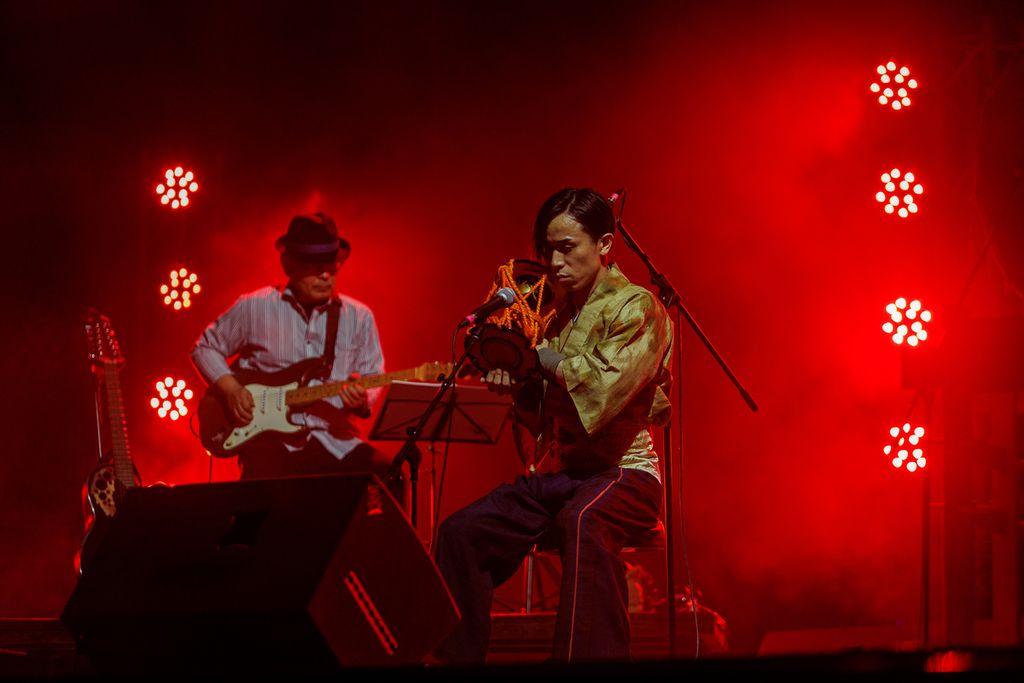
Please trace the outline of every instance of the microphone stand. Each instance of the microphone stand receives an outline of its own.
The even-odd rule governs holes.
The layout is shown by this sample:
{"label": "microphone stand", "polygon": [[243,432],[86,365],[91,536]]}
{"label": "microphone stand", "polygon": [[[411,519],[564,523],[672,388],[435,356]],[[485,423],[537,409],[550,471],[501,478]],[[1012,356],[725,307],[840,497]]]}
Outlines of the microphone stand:
{"label": "microphone stand", "polygon": [[480,339],[479,326],[473,325],[467,333],[468,342],[464,344],[465,348],[462,355],[445,378],[416,424],[407,429],[408,436],[392,463],[386,475],[386,479],[390,480],[397,476],[403,463],[408,461],[410,470],[410,480],[412,491],[410,524],[415,528],[417,515],[417,487],[419,466],[423,457],[416,444],[421,437],[426,424],[448,390],[454,383],[472,348]]}
{"label": "microphone stand", "polygon": [[[640,259],[649,270],[651,282],[659,291],[658,297],[667,310],[674,308],[680,312],[738,390],[741,396],[754,413],[758,410],[757,404],[736,377],[680,300],[679,294],[660,270],[656,268],[649,257],[632,237],[620,219],[625,201],[625,190],[621,190],[614,198],[623,197],[619,216],[616,220],[616,226],[627,245]],[[667,570],[667,590],[669,594],[669,653],[674,659],[676,652],[675,561],[674,552],[674,520],[671,437],[671,424],[664,426],[664,447],[665,451],[664,472],[666,481],[665,496]],[[690,605],[697,621],[697,608],[696,597],[691,590]],[[682,386],[680,382],[680,411],[682,408]],[[700,633],[698,628],[696,646],[698,653]],[[683,446],[681,437],[678,449],[681,455]],[[682,339],[677,338],[675,343],[680,344]]]}

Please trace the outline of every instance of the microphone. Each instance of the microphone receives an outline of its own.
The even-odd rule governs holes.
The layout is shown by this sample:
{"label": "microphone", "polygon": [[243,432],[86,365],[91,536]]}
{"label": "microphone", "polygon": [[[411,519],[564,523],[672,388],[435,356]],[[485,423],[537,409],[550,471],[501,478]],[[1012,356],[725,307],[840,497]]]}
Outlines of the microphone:
{"label": "microphone", "polygon": [[514,290],[507,287],[503,287],[497,291],[492,298],[480,306],[462,320],[459,325],[459,328],[475,324],[478,319],[485,318],[495,311],[512,305],[516,299],[516,294]]}
{"label": "microphone", "polygon": [[622,195],[625,191],[625,188],[620,188],[611,195],[611,196],[607,198],[608,204],[613,204],[620,199]]}

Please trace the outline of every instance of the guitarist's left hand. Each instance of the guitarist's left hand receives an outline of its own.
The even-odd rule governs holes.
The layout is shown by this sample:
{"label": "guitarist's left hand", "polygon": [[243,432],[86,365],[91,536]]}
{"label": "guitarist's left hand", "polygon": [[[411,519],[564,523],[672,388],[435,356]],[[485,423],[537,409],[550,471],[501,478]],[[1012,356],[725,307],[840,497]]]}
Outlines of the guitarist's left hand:
{"label": "guitarist's left hand", "polygon": [[357,415],[361,417],[368,417],[370,413],[367,390],[357,383],[360,377],[359,373],[353,373],[348,378],[349,384],[344,385],[340,392],[340,396],[345,407],[352,411]]}

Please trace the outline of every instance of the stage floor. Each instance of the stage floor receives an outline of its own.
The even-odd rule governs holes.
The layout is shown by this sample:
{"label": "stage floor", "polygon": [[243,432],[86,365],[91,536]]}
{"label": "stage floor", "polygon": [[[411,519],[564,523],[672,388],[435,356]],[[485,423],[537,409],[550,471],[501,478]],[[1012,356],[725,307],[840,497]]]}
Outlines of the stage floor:
{"label": "stage floor", "polygon": [[[1024,672],[1024,647],[996,648],[965,648],[922,650],[853,649],[841,652],[782,655],[737,656],[724,652],[706,651],[696,660],[692,652],[669,659],[658,651],[665,645],[657,613],[635,621],[636,660],[632,662],[585,663],[558,665],[547,661],[553,617],[550,613],[517,614],[495,614],[491,656],[486,666],[473,668],[423,667],[392,669],[387,671],[424,679],[450,680],[465,675],[486,675],[489,681],[515,679],[571,669],[575,675],[616,675],[643,676],[645,680],[674,678],[689,672],[726,673],[757,672],[885,673],[948,672]],[[59,620],[46,618],[20,619],[0,619],[0,679],[91,677],[96,673],[94,667],[76,652],[74,639]],[[158,677],[166,672],[166,663],[154,659],[140,675]]]}

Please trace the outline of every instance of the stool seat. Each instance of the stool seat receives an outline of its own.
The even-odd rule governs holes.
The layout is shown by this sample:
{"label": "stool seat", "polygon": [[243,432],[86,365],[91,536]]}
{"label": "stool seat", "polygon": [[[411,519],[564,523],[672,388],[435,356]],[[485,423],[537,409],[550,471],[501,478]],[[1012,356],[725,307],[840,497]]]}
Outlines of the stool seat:
{"label": "stool seat", "polygon": [[623,548],[623,552],[650,550],[662,550],[666,548],[667,544],[667,536],[664,524],[659,520],[655,526],[637,533],[627,538]]}
{"label": "stool seat", "polygon": [[[627,537],[621,552],[638,552],[652,550],[664,550],[667,544],[665,525],[659,520],[654,526]],[[549,530],[543,534],[536,544],[536,554],[556,554],[558,550],[557,538],[553,532]]]}

